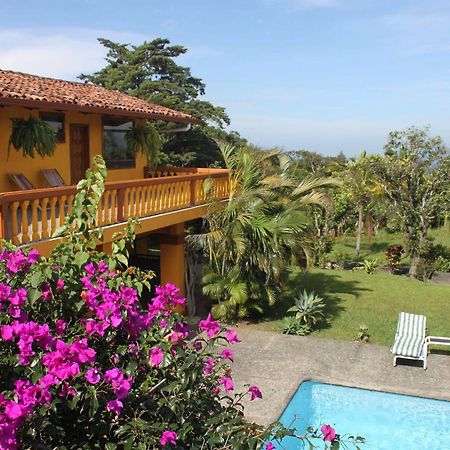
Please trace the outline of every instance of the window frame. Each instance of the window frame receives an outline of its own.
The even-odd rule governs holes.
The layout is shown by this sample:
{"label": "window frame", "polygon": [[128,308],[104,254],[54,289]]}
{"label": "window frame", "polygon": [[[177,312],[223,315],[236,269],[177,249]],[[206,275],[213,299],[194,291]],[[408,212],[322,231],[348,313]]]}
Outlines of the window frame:
{"label": "window frame", "polygon": [[[112,116],[102,116],[102,126],[101,130],[102,142],[102,157],[104,158],[106,166],[108,170],[117,170],[132,169],[136,168],[136,154],[133,155],[133,159],[117,160],[110,160],[106,159],[105,154],[105,122],[130,122],[134,128],[135,124],[134,119],[123,117],[125,118],[121,118]],[[125,164],[121,165],[116,164],[124,161]],[[126,131],[117,131],[122,133],[126,133]]]}
{"label": "window frame", "polygon": [[64,112],[50,111],[39,111],[38,114],[39,114],[39,118],[45,122],[45,123],[52,122],[57,122],[54,120],[47,120],[43,117],[46,116],[62,117],[62,128],[61,130],[57,130],[56,135],[56,140],[57,144],[62,144],[66,143],[67,138],[66,127],[66,115]]}

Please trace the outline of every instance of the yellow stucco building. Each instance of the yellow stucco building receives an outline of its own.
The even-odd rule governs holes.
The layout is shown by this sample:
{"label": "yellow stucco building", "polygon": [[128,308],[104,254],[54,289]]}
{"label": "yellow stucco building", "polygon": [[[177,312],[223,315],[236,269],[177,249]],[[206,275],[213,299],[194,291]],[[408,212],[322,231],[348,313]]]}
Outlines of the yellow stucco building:
{"label": "yellow stucco building", "polygon": [[[164,169],[150,172],[151,178],[147,178],[146,160],[142,155],[130,153],[125,144],[125,132],[135,124],[143,124],[150,119],[185,124],[199,123],[197,118],[159,105],[151,104],[125,94],[89,84],[71,82],[0,70],[0,150],[0,209],[0,236],[18,245],[31,245],[47,255],[57,241],[51,237],[70,210],[77,183],[83,176],[94,156],[98,154],[104,156],[108,169],[106,188],[99,210],[99,223],[104,229],[104,250],[108,250],[113,234],[121,228],[130,217],[140,218],[136,244],[139,253],[147,253],[149,236],[160,244],[160,283],[172,282],[184,289],[184,231],[186,222],[205,215],[207,206],[203,185],[208,178],[214,184],[213,194],[217,200],[227,198],[228,188],[226,169]],[[47,157],[25,158],[21,151],[11,150],[9,156],[7,150],[12,128],[12,118],[27,118],[30,114],[47,122],[57,131],[57,143],[54,155]]]}

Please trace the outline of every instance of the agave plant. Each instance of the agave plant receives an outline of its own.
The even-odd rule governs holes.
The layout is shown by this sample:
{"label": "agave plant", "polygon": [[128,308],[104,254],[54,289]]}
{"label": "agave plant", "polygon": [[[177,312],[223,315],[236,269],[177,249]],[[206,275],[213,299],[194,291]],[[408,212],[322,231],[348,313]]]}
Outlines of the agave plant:
{"label": "agave plant", "polygon": [[24,157],[29,157],[34,158],[36,152],[40,157],[51,156],[54,152],[56,145],[56,133],[53,128],[41,119],[30,115],[27,119],[19,118],[12,118],[12,130],[8,145],[8,156],[12,145],[16,150],[22,149]]}
{"label": "agave plant", "polygon": [[147,158],[148,166],[152,167],[157,164],[158,157],[162,144],[161,139],[158,132],[152,125],[148,124],[147,126],[141,126],[137,125],[126,132],[125,137],[128,147],[134,154],[139,152]]}
{"label": "agave plant", "polygon": [[323,298],[315,294],[314,291],[308,293],[305,289],[299,296],[295,298],[295,306],[288,309],[288,312],[295,312],[295,317],[298,321],[303,322],[312,328],[320,319],[324,317],[324,313],[325,303]]}

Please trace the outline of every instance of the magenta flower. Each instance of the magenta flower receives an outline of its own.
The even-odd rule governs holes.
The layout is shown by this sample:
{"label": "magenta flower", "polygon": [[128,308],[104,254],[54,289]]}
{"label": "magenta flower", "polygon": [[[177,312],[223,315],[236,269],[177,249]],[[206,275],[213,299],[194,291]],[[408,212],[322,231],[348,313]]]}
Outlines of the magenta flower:
{"label": "magenta flower", "polygon": [[55,333],[59,335],[62,335],[67,328],[68,325],[67,322],[62,319],[58,319],[55,325]]}
{"label": "magenta flower", "polygon": [[227,339],[230,344],[237,343],[241,342],[241,341],[237,336],[237,332],[234,330],[227,330],[225,334],[226,339]]}
{"label": "magenta flower", "polygon": [[171,444],[176,445],[177,433],[174,431],[171,430],[167,430],[163,432],[161,437],[160,440],[160,444],[163,446],[165,446],[170,443]]}
{"label": "magenta flower", "polygon": [[324,425],[321,427],[321,431],[323,435],[323,439],[326,443],[327,441],[331,442],[335,439],[336,435],[336,432],[334,428],[329,425]]}
{"label": "magenta flower", "polygon": [[275,448],[275,447],[272,443],[268,443],[267,445],[266,443],[265,450],[274,450]]}
{"label": "magenta flower", "polygon": [[18,419],[25,415],[25,413],[21,406],[17,403],[13,401],[11,401],[6,403],[5,410],[5,414],[8,418],[13,420]]}
{"label": "magenta flower", "polygon": [[223,385],[226,392],[227,393],[228,393],[233,390],[234,390],[234,384],[231,377],[225,376],[224,377],[223,376],[219,382],[219,383]]}
{"label": "magenta flower", "polygon": [[224,349],[221,354],[222,358],[226,359],[230,359],[228,360],[232,361],[234,360],[234,355],[231,349]]}
{"label": "magenta flower", "polygon": [[257,398],[261,398],[262,400],[262,394],[260,390],[257,386],[251,386],[250,388],[249,386],[248,392],[249,392],[251,397],[250,400],[252,401],[256,399]]}
{"label": "magenta flower", "polygon": [[100,373],[97,369],[93,368],[90,368],[87,372],[85,376],[85,378],[89,383],[94,384],[94,385],[99,383],[101,379],[101,377]]}
{"label": "magenta flower", "polygon": [[116,414],[116,415],[120,415],[120,413],[123,407],[123,403],[120,400],[116,399],[108,402],[107,403],[107,409],[112,412]]}
{"label": "magenta flower", "polygon": [[56,285],[57,292],[58,291],[62,291],[64,288],[65,287],[65,283],[63,279],[58,279]]}
{"label": "magenta flower", "polygon": [[214,358],[208,358],[204,364],[204,375],[209,375],[212,373],[213,367],[216,361]]}
{"label": "magenta flower", "polygon": [[206,333],[208,338],[212,338],[218,334],[219,334],[221,330],[220,326],[217,321],[213,320],[211,314],[209,313],[206,319],[199,322],[199,329]]}
{"label": "magenta flower", "polygon": [[159,347],[155,347],[154,349],[153,347],[150,353],[150,364],[155,367],[159,367],[163,359],[163,350],[160,348]]}

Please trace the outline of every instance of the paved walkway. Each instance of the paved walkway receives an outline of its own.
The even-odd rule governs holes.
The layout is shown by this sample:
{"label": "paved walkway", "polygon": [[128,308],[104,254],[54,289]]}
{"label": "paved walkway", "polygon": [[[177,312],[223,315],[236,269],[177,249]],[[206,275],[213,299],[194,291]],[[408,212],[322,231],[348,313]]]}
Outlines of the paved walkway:
{"label": "paved walkway", "polygon": [[249,420],[264,424],[277,420],[302,381],[313,380],[335,384],[450,400],[450,355],[433,354],[429,356],[427,371],[418,366],[399,365],[393,368],[393,358],[387,347],[361,343],[341,342],[320,338],[291,336],[245,328],[236,329],[242,342],[233,346],[235,361],[233,365],[234,379],[238,389],[245,389],[245,385],[257,385],[263,393],[263,400],[246,401],[246,415]]}

